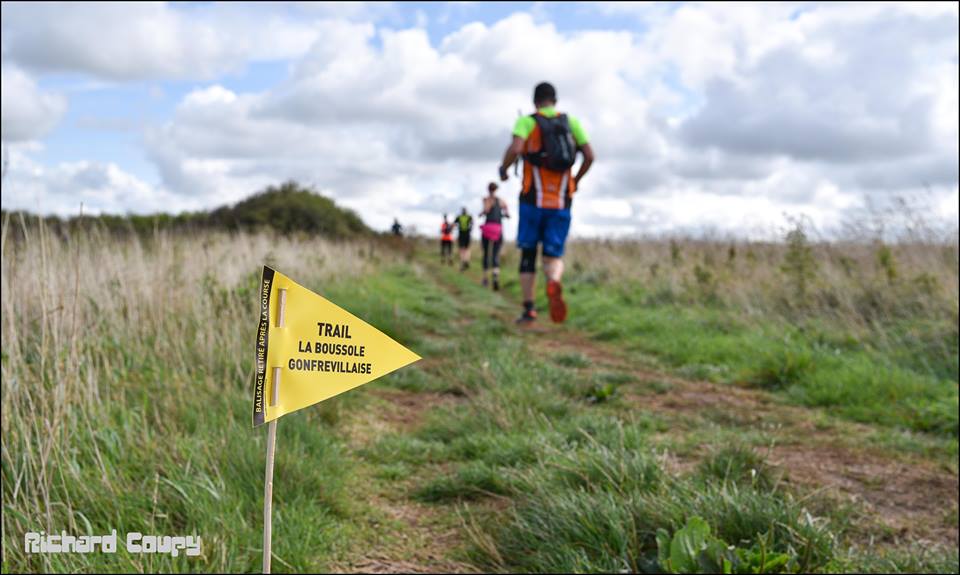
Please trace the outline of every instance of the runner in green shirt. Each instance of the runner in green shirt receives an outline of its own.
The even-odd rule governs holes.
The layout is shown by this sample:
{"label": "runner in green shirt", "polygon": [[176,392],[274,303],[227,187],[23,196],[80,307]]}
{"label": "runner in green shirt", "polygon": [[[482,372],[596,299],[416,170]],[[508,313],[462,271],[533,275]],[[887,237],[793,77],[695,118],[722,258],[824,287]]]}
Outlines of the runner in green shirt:
{"label": "runner in green shirt", "polygon": [[473,224],[473,220],[467,211],[467,207],[463,207],[461,213],[455,220],[458,230],[458,242],[461,264],[461,271],[468,269],[470,260],[470,243]]}

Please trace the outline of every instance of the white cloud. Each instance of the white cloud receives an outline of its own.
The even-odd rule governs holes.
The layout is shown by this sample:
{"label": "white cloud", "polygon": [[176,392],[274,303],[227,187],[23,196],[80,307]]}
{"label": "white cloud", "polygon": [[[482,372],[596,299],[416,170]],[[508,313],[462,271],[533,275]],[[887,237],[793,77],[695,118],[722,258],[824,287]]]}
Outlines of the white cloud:
{"label": "white cloud", "polygon": [[[152,186],[114,164],[84,161],[59,163],[51,168],[39,163],[31,156],[40,149],[35,145],[22,146],[5,146],[9,156],[9,169],[2,187],[2,203],[5,210],[24,210],[68,216],[78,214],[82,202],[84,212],[89,214],[110,213],[153,213],[167,210],[171,197],[165,190]],[[197,206],[188,203],[178,202],[186,208]]]}
{"label": "white cloud", "polygon": [[[750,155],[787,155],[794,158],[839,162],[900,158],[934,151],[931,130],[945,118],[934,116],[941,83],[930,77],[930,69],[956,68],[955,56],[951,66],[948,53],[938,53],[937,48],[947,45],[957,36],[957,23],[937,17],[911,16],[884,11],[862,16],[855,22],[817,19],[817,26],[807,25],[801,16],[793,25],[805,43],[786,42],[750,62],[747,58],[729,74],[714,78],[705,84],[705,105],[680,128],[688,143],[697,146],[712,146]],[[829,57],[809,50],[810,46],[823,46]],[[956,125],[955,116],[946,123]]]}
{"label": "white cloud", "polygon": [[315,41],[316,35],[309,22],[241,5],[219,4],[208,6],[174,6],[155,2],[106,2],[100,3],[55,2],[51,3],[3,3],[3,57],[31,70],[50,72],[78,72],[113,80],[125,80],[151,78],[212,79],[224,73],[237,70],[250,61],[286,59],[299,56]]}
{"label": "white cloud", "polygon": [[[434,41],[425,28],[444,15],[417,18],[417,27],[393,30],[377,23],[398,20],[398,6],[298,6],[299,19],[263,6],[145,6],[69,8],[62,19],[47,17],[34,27],[4,4],[4,58],[36,70],[77,70],[108,78],[183,77],[211,79],[185,96],[171,117],[147,129],[143,142],[162,179],[163,207],[212,206],[235,201],[265,185],[292,178],[314,186],[356,210],[374,227],[386,228],[395,216],[432,232],[441,212],[477,204],[506,144],[518,109],[529,112],[533,84],[548,79],[558,87],[561,108],[580,117],[599,157],[575,201],[574,233],[621,234],[705,226],[746,234],[766,233],[788,213],[805,214],[827,229],[871,203],[931,187],[937,213],[957,195],[957,11],[955,5],[841,5],[748,3],[607,5],[574,8],[616,13],[624,30],[560,30],[548,19],[556,7],[541,7],[536,14],[517,13],[493,23],[471,22]],[[290,75],[278,84],[256,92],[226,89],[223,74],[256,59],[290,59]],[[106,38],[90,21],[117,22],[129,22],[117,37]],[[500,188],[515,208],[516,181]]]}
{"label": "white cloud", "polygon": [[2,142],[20,142],[38,139],[51,130],[58,122],[66,109],[66,99],[60,95],[41,91],[33,80],[21,70],[11,64],[4,63],[0,76],[2,76]]}
{"label": "white cloud", "polygon": [[[186,195],[210,190],[210,174],[196,168],[197,157],[225,159],[224,171],[239,180],[228,189],[243,189],[241,176],[261,170],[314,183],[346,202],[373,196],[382,189],[384,211],[373,216],[374,225],[387,225],[414,187],[438,190],[425,196],[427,202],[446,197],[453,206],[476,202],[509,139],[517,108],[529,111],[533,83],[540,74],[515,71],[515,52],[547,44],[557,55],[547,62],[565,108],[577,111],[607,161],[632,159],[637,154],[656,154],[663,143],[657,129],[651,129],[644,98],[629,92],[618,71],[630,61],[629,53],[603,65],[590,65],[590,53],[618,54],[634,49],[629,33],[587,33],[568,39],[549,24],[537,24],[527,15],[517,14],[490,27],[473,23],[448,36],[436,47],[422,30],[379,31],[380,48],[375,45],[373,25],[324,21],[322,38],[296,66],[293,76],[285,84],[265,93],[237,95],[215,86],[188,94],[169,123],[151,132],[146,141],[168,185]],[[452,208],[419,204],[421,208],[439,211]],[[508,184],[506,195],[513,196],[516,184]],[[571,69],[558,64],[569,60]]]}

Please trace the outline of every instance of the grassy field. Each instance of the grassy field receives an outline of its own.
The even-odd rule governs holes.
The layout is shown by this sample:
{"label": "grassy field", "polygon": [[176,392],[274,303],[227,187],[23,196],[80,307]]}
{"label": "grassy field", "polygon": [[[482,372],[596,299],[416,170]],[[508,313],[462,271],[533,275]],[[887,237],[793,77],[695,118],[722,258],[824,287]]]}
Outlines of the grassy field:
{"label": "grassy field", "polygon": [[[274,571],[709,571],[727,567],[736,572],[957,572],[957,240],[910,244],[817,244],[793,234],[784,245],[678,241],[575,244],[568,259],[569,324],[517,329],[515,254],[506,249],[504,293],[484,291],[475,268],[465,275],[437,264],[434,243],[336,242],[237,234],[112,239],[88,228],[59,241],[36,227],[10,235],[5,222],[2,252],[2,463],[3,571],[259,571],[261,555],[264,430],[249,427],[259,268],[265,262],[371,322],[425,358],[411,368],[280,420],[274,499]],[[111,531],[203,536],[203,556],[195,558],[142,555],[25,555],[21,544],[26,530],[107,533]]]}

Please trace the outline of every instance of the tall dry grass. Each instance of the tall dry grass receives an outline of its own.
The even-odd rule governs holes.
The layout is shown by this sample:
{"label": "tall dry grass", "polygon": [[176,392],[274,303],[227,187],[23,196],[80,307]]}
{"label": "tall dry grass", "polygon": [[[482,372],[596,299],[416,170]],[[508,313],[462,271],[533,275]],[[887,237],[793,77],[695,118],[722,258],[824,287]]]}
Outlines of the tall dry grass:
{"label": "tall dry grass", "polygon": [[687,238],[667,238],[623,241],[607,240],[580,241],[570,244],[567,259],[571,271],[597,283],[642,285],[650,302],[714,303],[738,310],[746,316],[765,316],[773,314],[791,319],[814,316],[828,318],[858,329],[868,329],[887,320],[902,318],[936,318],[956,321],[958,310],[958,236],[943,236],[937,241],[885,243],[879,240],[818,241],[806,232],[800,237],[793,228],[782,242],[749,242],[733,239],[698,240]]}
{"label": "tall dry grass", "polygon": [[823,407],[856,420],[955,437],[957,433],[958,331],[958,246],[956,233],[887,243],[878,238],[823,242],[799,224],[786,232],[782,242],[753,242],[673,238],[627,242],[581,241],[569,247],[570,286],[578,305],[590,310],[573,323],[639,347],[698,377],[711,377],[781,390],[805,405]]}
{"label": "tall dry grass", "polygon": [[[61,558],[27,559],[20,554],[25,531],[85,533],[124,521],[114,507],[139,488],[148,493],[176,475],[167,461],[156,461],[157,470],[143,468],[144,460],[133,451],[151,443],[175,445],[184,436],[188,410],[203,412],[212,401],[225,397],[238,406],[235,413],[215,415],[238,429],[249,427],[249,414],[242,407],[250,387],[256,312],[256,290],[262,263],[273,265],[315,289],[367,273],[374,245],[258,235],[211,233],[195,236],[177,236],[161,233],[143,239],[133,236],[119,239],[98,228],[72,229],[67,237],[56,237],[39,221],[19,220],[2,222],[2,299],[2,444],[3,535],[4,567],[52,569]],[[214,455],[199,452],[191,473],[214,485],[224,485]],[[59,568],[85,568],[82,555]],[[107,510],[117,518],[92,519],[94,513]],[[130,513],[143,514],[132,501]],[[142,485],[146,476],[157,485]],[[159,514],[155,492],[153,514]],[[127,563],[126,568],[150,568]]]}

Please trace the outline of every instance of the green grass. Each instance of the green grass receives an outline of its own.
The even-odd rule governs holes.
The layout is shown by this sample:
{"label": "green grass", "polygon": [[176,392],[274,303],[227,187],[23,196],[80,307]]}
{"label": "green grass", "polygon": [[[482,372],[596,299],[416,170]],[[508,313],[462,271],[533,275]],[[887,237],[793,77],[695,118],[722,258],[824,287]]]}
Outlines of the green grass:
{"label": "green grass", "polygon": [[708,481],[730,482],[763,490],[770,490],[777,482],[776,472],[751,448],[737,445],[723,447],[700,462],[697,469],[699,476]]}
{"label": "green grass", "polygon": [[567,353],[565,354],[560,354],[554,357],[554,361],[558,364],[562,366],[574,368],[588,368],[592,363],[588,357],[580,353]]}
{"label": "green grass", "polygon": [[760,487],[760,483],[746,484],[708,476],[687,478],[667,476],[651,456],[620,446],[593,444],[591,449],[574,451],[530,469],[508,522],[488,518],[491,547],[477,546],[473,553],[482,566],[494,569],[546,572],[599,572],[646,571],[658,569],[656,534],[660,528],[671,534],[682,527],[690,516],[702,516],[721,539],[749,550],[763,540],[770,550],[786,554],[794,570],[819,571],[834,557],[837,536],[842,535],[843,516],[812,519],[803,503],[787,493]]}
{"label": "green grass", "polygon": [[839,556],[829,566],[832,572],[849,573],[957,573],[960,562],[957,549],[919,544],[914,544],[904,548],[892,549],[860,548],[850,550],[847,554]]}
{"label": "green grass", "polygon": [[485,497],[509,494],[512,490],[509,478],[497,467],[481,461],[461,464],[454,473],[447,475],[442,475],[427,482],[415,491],[414,497],[419,500],[432,503],[441,502],[472,500]]}
{"label": "green grass", "polygon": [[[658,456],[658,435],[670,429],[654,415],[635,412],[623,404],[590,401],[590,392],[602,385],[614,390],[637,383],[630,374],[603,371],[581,374],[594,364],[582,353],[537,356],[519,339],[497,335],[495,346],[483,328],[463,331],[459,344],[446,355],[470,401],[434,409],[415,433],[386,435],[366,455],[374,462],[404,461],[416,475],[424,475],[412,488],[411,498],[436,506],[468,506],[467,522],[473,535],[466,555],[481,568],[510,571],[608,571],[657,569],[656,529],[677,532],[693,514],[704,517],[719,538],[750,553],[765,545],[770,553],[784,553],[790,569],[820,571],[837,564],[851,521],[849,508],[791,492],[779,484],[780,475],[750,446],[725,446],[727,435],[717,435],[715,451],[686,476],[665,471]],[[445,280],[472,299],[477,289],[460,275],[452,273]],[[502,304],[478,292],[484,303],[468,302],[469,311],[481,315]],[[653,393],[669,393],[672,386],[665,381],[645,383]],[[510,501],[509,512],[490,512],[487,503]],[[740,431],[728,431],[729,437],[745,441]]]}
{"label": "green grass", "polygon": [[747,322],[733,310],[712,306],[645,303],[643,286],[596,285],[573,278],[570,290],[571,324],[590,332],[594,338],[649,354],[684,376],[723,382],[741,382],[782,393],[797,404],[821,408],[851,420],[913,430],[956,439],[958,432],[958,399],[956,378],[950,379],[952,359],[933,364],[936,353],[921,361],[911,354],[881,355],[868,342],[830,341],[823,336],[823,325],[816,329],[786,323],[771,317],[759,317]]}
{"label": "green grass", "polygon": [[[661,571],[669,566],[661,554],[665,541],[684,540],[700,524],[747,564],[759,557],[784,557],[774,569],[811,572],[956,571],[956,550],[877,538],[863,508],[781,480],[791,471],[774,467],[763,454],[774,438],[854,428],[846,419],[867,423],[863,445],[940,463],[947,473],[956,474],[957,386],[938,354],[890,356],[826,324],[789,326],[768,317],[746,318],[729,309],[646,294],[641,287],[612,288],[603,274],[570,275],[571,326],[529,333],[510,325],[517,286],[505,273],[506,298],[479,287],[476,276],[424,263],[435,253],[419,249],[418,266],[396,263],[389,252],[365,253],[377,270],[335,281],[307,276],[302,282],[391,335],[427,359],[370,385],[283,418],[279,426],[274,498],[274,570],[319,571],[345,567],[351,560],[385,552],[398,561],[417,561],[420,542],[436,539],[425,521],[397,521],[381,502],[422,510],[458,536],[435,552],[478,569],[512,572],[584,572]],[[44,492],[30,487],[40,467],[23,463],[41,444],[41,419],[9,436],[5,413],[3,468],[3,571],[256,571],[260,565],[265,430],[250,428],[251,330],[219,330],[222,340],[205,345],[210,320],[254,328],[256,274],[246,274],[233,286],[208,281],[205,296],[216,313],[137,325],[124,320],[122,332],[93,324],[83,341],[109,377],[95,388],[101,399],[57,412],[52,400],[43,413],[61,416]],[[201,559],[99,555],[24,556],[19,547],[25,527],[49,525],[77,532],[199,533],[205,540]],[[678,415],[644,409],[644,399],[670,395],[681,376],[750,385],[806,408],[808,428],[777,430],[778,420],[757,426],[748,415],[722,406]],[[536,337],[563,337],[569,329],[581,329],[623,356],[615,365],[584,351],[542,353]],[[35,335],[15,373],[37,386],[56,390],[56,372]],[[408,395],[424,403],[414,422],[391,426],[385,422],[400,409],[383,398]],[[651,357],[674,374],[649,378]],[[945,508],[942,524],[956,526],[957,511]],[[4,395],[11,369],[4,340]],[[933,345],[919,334],[916,346]]]}
{"label": "green grass", "polygon": [[[170,333],[152,331],[154,324],[141,325],[136,336],[94,330],[82,341],[96,356],[110,362],[110,380],[98,382],[105,401],[64,412],[60,417],[60,434],[50,456],[58,462],[47,470],[49,489],[44,495],[28,487],[38,477],[18,473],[23,458],[40,455],[26,444],[8,442],[6,419],[3,466],[4,503],[4,538],[3,571],[256,571],[260,569],[265,429],[250,426],[251,330],[255,323],[251,314],[246,328],[230,334],[215,356],[173,340]],[[368,507],[362,494],[373,487],[360,479],[361,460],[348,450],[342,429],[346,419],[365,403],[361,389],[283,418],[279,423],[274,498],[274,565],[277,570],[312,571],[328,569],[367,535],[364,518],[379,512]],[[425,355],[419,347],[424,335],[453,314],[447,296],[435,288],[425,297],[412,268],[394,267],[360,281],[305,283]],[[22,555],[20,542],[26,529],[80,533],[139,533],[202,536],[203,558],[109,554]],[[257,282],[256,273],[231,289],[212,286],[206,291],[213,305],[229,316],[238,305],[253,311],[253,296],[239,303]],[[416,367],[393,374],[378,384],[413,390],[448,389]],[[185,343],[204,330],[197,318],[180,318],[174,328]],[[38,353],[27,353],[25,370],[40,370],[45,359]]]}

